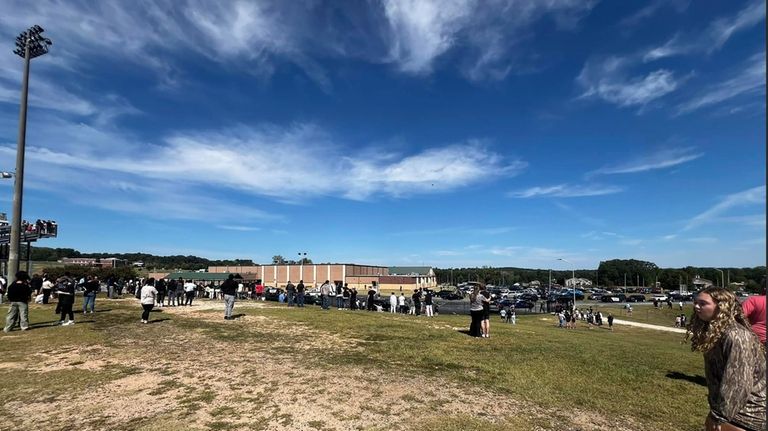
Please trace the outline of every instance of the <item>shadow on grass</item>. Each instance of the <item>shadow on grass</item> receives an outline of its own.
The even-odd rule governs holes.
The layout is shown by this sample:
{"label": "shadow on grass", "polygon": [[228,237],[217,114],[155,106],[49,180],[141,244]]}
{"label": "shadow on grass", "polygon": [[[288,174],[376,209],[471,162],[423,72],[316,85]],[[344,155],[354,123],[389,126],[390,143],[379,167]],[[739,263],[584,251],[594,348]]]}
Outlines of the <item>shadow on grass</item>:
{"label": "shadow on grass", "polygon": [[474,337],[470,334],[470,330],[468,329],[460,329],[462,330],[457,330],[457,332],[468,336],[474,338],[480,338],[478,337]]}
{"label": "shadow on grass", "polygon": [[171,318],[162,318],[158,319],[154,319],[149,321],[149,323],[159,323],[165,321],[171,320]]}
{"label": "shadow on grass", "polygon": [[707,384],[705,377],[698,375],[693,376],[675,371],[671,371],[666,374],[666,377],[671,379],[678,380],[683,380],[702,386],[706,386]]}

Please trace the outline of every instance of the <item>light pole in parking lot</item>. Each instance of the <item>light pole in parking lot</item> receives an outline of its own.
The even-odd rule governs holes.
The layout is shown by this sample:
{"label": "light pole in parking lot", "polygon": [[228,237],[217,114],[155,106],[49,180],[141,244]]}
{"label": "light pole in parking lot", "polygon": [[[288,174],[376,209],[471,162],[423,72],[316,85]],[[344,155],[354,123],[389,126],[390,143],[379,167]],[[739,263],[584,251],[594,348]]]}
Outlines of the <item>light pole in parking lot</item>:
{"label": "light pole in parking lot", "polygon": [[575,285],[576,287],[575,270],[571,261],[561,258],[556,259],[567,263],[571,265],[572,273],[573,287],[572,285],[573,293],[573,304],[572,309],[575,309],[576,295],[576,290]]}
{"label": "light pole in parking lot", "polygon": [[716,268],[714,269],[719,272],[721,276],[721,286],[724,287],[725,287],[724,273],[723,270]]}

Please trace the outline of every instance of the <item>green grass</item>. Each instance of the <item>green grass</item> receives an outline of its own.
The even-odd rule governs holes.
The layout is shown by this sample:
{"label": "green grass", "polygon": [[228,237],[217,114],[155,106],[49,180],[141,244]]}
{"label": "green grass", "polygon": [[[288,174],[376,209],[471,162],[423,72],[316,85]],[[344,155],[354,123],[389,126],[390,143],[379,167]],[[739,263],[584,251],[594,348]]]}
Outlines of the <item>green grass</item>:
{"label": "green grass", "polygon": [[691,303],[684,303],[682,312],[675,302],[672,309],[667,308],[666,304],[660,308],[654,308],[652,304],[644,305],[631,304],[633,309],[632,316],[629,316],[622,304],[604,304],[600,303],[592,305],[594,311],[602,311],[605,317],[609,311],[614,315],[615,318],[670,327],[674,327],[675,317],[684,313],[689,321],[693,312],[693,307]]}
{"label": "green grass", "polygon": [[[25,362],[42,353],[54,355],[90,346],[112,347],[124,355],[151,348],[158,360],[157,372],[165,379],[147,392],[157,396],[176,389],[185,390],[176,400],[178,408],[191,413],[213,402],[216,395],[203,385],[187,386],[172,381],[173,366],[175,360],[191,353],[152,342],[167,336],[193,336],[204,344],[208,340],[226,343],[236,348],[256,349],[281,358],[300,355],[286,341],[278,328],[296,325],[309,328],[308,336],[327,334],[349,339],[352,350],[333,349],[301,350],[302,363],[309,367],[332,363],[338,367],[360,367],[390,376],[427,376],[476,387],[530,403],[555,413],[576,408],[618,420],[629,417],[641,429],[696,430],[707,412],[706,388],[691,381],[704,374],[702,355],[692,353],[679,334],[620,326],[613,332],[602,328],[567,330],[556,328],[551,315],[519,315],[517,326],[503,324],[497,319],[492,320],[490,339],[474,339],[450,327],[468,327],[469,316],[416,317],[362,312],[321,312],[316,306],[304,309],[270,308],[258,309],[238,308],[235,312],[267,317],[278,329],[270,331],[242,333],[242,322],[209,321],[160,313],[153,314],[152,319],[169,318],[160,324],[137,325],[139,310],[135,305],[101,300],[96,307],[111,311],[76,317],[79,323],[70,327],[43,326],[38,323],[55,321],[51,307],[31,306],[30,317],[34,330],[0,337],[0,397],[6,401],[31,402],[46,397],[64,399],[69,394],[90,389],[138,371],[130,367],[111,367],[99,370],[73,370],[49,373],[2,367],[3,363]],[[437,418],[419,424],[413,429],[468,430],[522,429],[526,428],[563,429],[556,423],[523,416],[508,417],[508,423],[496,423],[477,417],[460,414]],[[223,407],[209,412],[213,419],[202,428],[227,429],[231,424],[221,421],[232,413]],[[129,429],[162,429],[168,418],[157,417],[131,423]],[[437,407],[426,393],[424,400],[407,395],[405,401],[427,410]],[[652,310],[654,318],[646,317],[648,323],[660,323],[668,310]],[[314,381],[312,390],[321,398],[329,381]],[[642,321],[645,307],[635,307],[634,320]],[[168,422],[166,429],[185,429],[184,422]],[[321,430],[326,424],[317,419],[308,425]],[[266,425],[257,418],[249,418],[256,428]],[[280,416],[279,421],[289,426],[293,418]],[[253,382],[252,389],[261,390],[258,386],[275,382]],[[616,305],[616,318],[625,318]],[[11,413],[0,408],[3,417]]]}

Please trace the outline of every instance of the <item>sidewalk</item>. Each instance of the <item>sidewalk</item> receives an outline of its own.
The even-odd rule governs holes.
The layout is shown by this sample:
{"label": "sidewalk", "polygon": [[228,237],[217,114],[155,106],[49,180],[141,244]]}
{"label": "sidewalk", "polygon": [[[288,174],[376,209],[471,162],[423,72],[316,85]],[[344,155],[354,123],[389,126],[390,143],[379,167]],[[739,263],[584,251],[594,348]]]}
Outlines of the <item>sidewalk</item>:
{"label": "sidewalk", "polygon": [[687,331],[683,328],[671,327],[649,324],[637,322],[618,319],[614,319],[615,324],[625,325],[657,330],[679,333],[683,334]]}

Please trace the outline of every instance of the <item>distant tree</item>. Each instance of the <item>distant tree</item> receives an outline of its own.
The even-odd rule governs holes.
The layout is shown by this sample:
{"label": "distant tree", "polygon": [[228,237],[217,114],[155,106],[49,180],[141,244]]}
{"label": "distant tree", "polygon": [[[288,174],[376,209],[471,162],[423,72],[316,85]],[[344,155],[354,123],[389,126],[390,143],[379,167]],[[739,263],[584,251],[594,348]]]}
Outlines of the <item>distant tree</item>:
{"label": "distant tree", "polygon": [[275,264],[285,264],[286,262],[282,255],[276,255],[272,257],[272,262]]}

